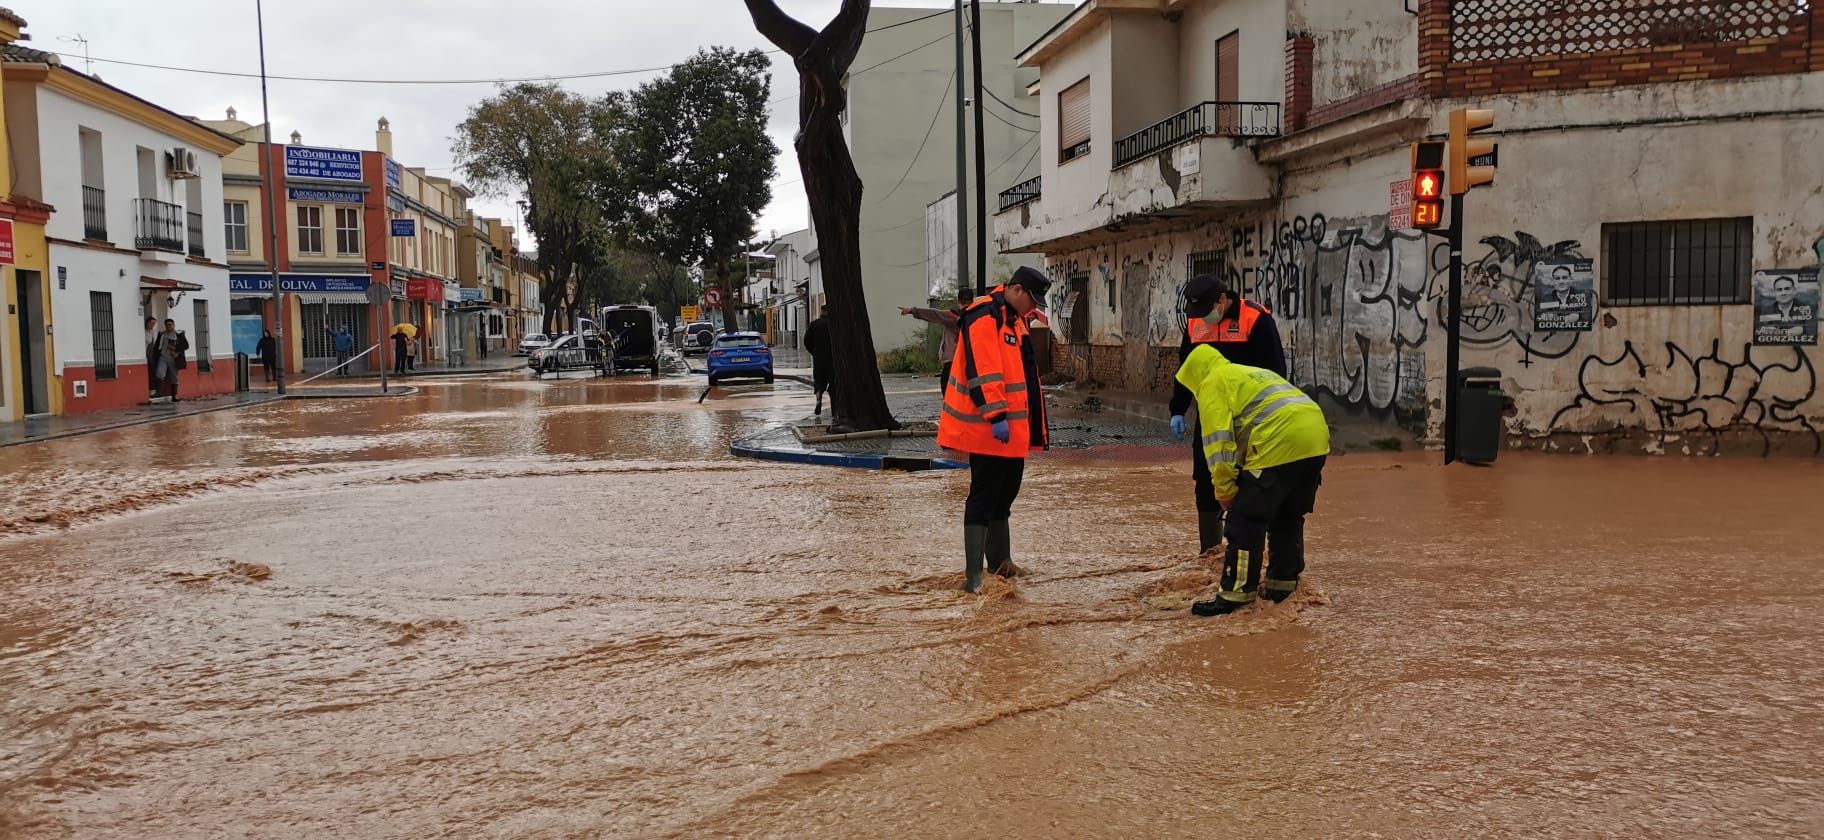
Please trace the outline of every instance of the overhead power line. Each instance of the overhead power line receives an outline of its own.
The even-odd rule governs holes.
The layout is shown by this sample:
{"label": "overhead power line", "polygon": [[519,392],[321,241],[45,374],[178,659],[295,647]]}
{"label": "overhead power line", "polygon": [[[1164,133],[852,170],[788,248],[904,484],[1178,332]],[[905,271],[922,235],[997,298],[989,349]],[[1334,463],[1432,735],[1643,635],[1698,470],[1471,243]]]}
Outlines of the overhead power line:
{"label": "overhead power line", "polygon": [[[320,83],[382,85],[461,85],[564,81],[632,75],[666,71],[678,65],[674,63],[669,65],[578,73],[519,77],[444,79],[383,79],[295,76],[267,74],[268,80]],[[238,78],[261,78],[259,73],[205,69],[94,57],[87,57],[57,52],[59,56],[122,66]],[[868,30],[874,32],[890,29],[951,13],[944,11]],[[876,67],[922,49],[927,44],[875,65]],[[783,54],[781,49],[764,50],[768,54]]]}
{"label": "overhead power line", "polygon": [[984,88],[984,92],[992,99],[1016,114],[1023,116],[1037,119],[1040,115],[1026,112],[1002,99],[989,88]]}
{"label": "overhead power line", "polygon": [[[871,202],[871,205],[877,205],[884,202],[897,192],[898,188],[905,183],[912,170],[916,165],[933,132],[938,121],[944,112],[945,96],[941,95],[926,132],[917,150],[911,158],[905,171],[896,183],[879,201]],[[949,94],[951,84],[959,82],[953,68],[943,94]]]}

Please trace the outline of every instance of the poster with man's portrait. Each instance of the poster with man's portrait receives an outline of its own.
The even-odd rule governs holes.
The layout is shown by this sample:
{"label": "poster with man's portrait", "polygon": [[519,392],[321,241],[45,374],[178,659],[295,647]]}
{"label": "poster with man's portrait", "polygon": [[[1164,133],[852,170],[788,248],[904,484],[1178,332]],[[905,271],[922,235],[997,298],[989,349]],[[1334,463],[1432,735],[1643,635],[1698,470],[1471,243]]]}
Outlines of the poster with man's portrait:
{"label": "poster with man's portrait", "polygon": [[1536,331],[1588,331],[1592,327],[1595,305],[1593,260],[1566,258],[1542,260],[1535,264],[1533,280],[1535,297],[1534,315]]}
{"label": "poster with man's portrait", "polygon": [[1754,309],[1756,317],[1753,343],[1759,345],[1817,345],[1820,293],[1819,268],[1804,269],[1776,269],[1757,272],[1754,276]]}

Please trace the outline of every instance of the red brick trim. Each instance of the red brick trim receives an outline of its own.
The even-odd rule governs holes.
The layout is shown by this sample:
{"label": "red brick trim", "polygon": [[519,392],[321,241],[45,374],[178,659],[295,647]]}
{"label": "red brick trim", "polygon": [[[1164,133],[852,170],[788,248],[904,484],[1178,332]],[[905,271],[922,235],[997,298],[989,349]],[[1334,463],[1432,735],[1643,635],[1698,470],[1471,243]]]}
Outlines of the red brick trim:
{"label": "red brick trim", "polygon": [[1300,36],[1287,39],[1285,50],[1286,74],[1285,84],[1286,94],[1285,132],[1292,133],[1303,129],[1314,102],[1313,86],[1315,41],[1311,37]]}
{"label": "red brick trim", "polygon": [[1376,87],[1352,97],[1312,109],[1305,120],[1303,128],[1314,128],[1351,117],[1392,103],[1427,97],[1430,81],[1420,72]]}

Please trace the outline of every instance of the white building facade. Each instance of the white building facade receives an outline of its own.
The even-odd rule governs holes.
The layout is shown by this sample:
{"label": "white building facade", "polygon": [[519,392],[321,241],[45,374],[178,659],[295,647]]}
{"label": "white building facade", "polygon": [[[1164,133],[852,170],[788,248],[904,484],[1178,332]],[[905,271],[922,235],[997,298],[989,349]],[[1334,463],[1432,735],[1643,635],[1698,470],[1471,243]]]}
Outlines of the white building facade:
{"label": "white building facade", "polygon": [[[1507,445],[1555,450],[1824,455],[1824,397],[1817,394],[1817,268],[1824,259],[1824,205],[1810,191],[1824,175],[1824,10],[1799,0],[1755,0],[1750,11],[1699,3],[1616,2],[1613,18],[1564,17],[1542,0],[1501,0],[1502,15],[1528,25],[1499,28],[1460,4],[1419,0],[1415,12],[1304,0],[1090,1],[1020,57],[1038,68],[1046,137],[1041,188],[1005,197],[995,232],[1004,249],[1040,253],[1056,279],[1051,298],[1059,369],[1132,391],[1168,392],[1184,321],[1180,292],[1190,276],[1213,274],[1275,311],[1296,383],[1319,396],[1333,415],[1400,424],[1430,442],[1442,437],[1449,254],[1441,239],[1413,228],[1400,198],[1409,190],[1412,142],[1446,137],[1452,109],[1493,109],[1499,164],[1494,185],[1466,196],[1461,367],[1494,369],[1514,410],[1505,421]],[[1555,276],[1576,277],[1579,316],[1559,320],[1551,297]],[[1800,306],[1779,319],[1781,287]]]}
{"label": "white building facade", "polygon": [[39,72],[8,72],[6,98],[18,179],[14,192],[68,210],[54,214],[46,228],[52,275],[50,320],[66,414],[146,404],[151,394],[144,319],[173,320],[189,339],[188,367],[180,377],[180,398],[231,391],[235,386],[229,300],[229,279],[223,221],[222,157],[241,143],[91,77],[60,66],[43,66]]}

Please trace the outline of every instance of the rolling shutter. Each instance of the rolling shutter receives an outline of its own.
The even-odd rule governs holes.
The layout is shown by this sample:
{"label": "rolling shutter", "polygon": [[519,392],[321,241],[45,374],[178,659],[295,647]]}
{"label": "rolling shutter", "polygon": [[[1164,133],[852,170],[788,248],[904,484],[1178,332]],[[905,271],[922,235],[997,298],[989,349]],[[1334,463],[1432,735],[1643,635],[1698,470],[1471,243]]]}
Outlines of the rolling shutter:
{"label": "rolling shutter", "polygon": [[1059,93],[1059,145],[1066,161],[1083,153],[1087,149],[1078,149],[1087,145],[1091,138],[1091,104],[1089,80],[1086,78]]}

